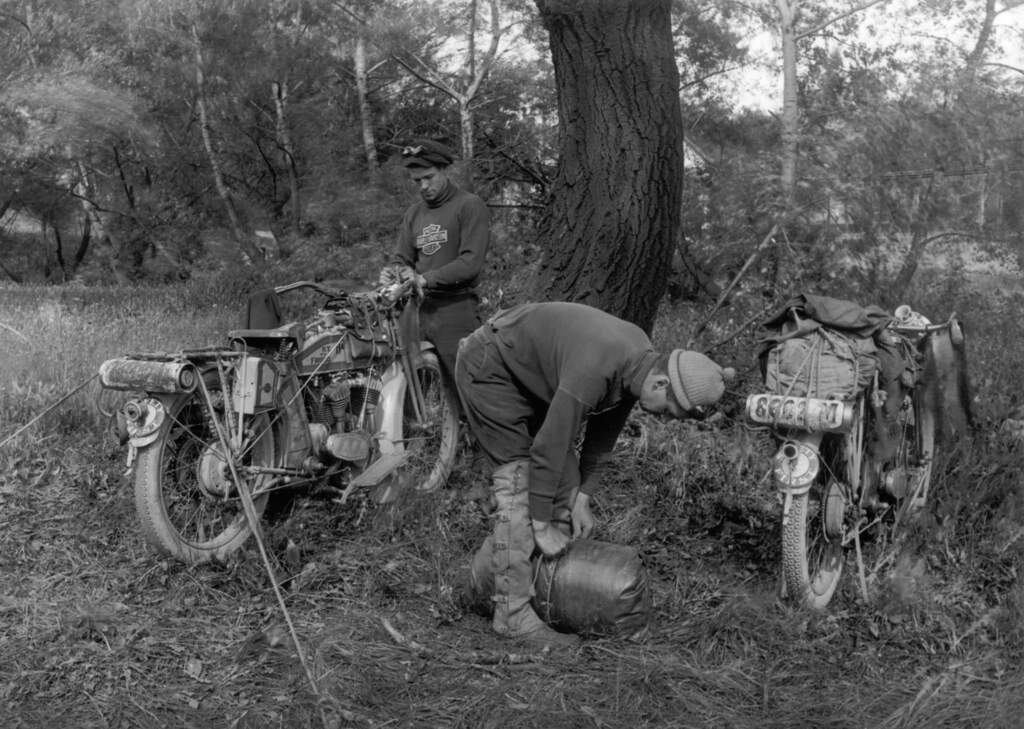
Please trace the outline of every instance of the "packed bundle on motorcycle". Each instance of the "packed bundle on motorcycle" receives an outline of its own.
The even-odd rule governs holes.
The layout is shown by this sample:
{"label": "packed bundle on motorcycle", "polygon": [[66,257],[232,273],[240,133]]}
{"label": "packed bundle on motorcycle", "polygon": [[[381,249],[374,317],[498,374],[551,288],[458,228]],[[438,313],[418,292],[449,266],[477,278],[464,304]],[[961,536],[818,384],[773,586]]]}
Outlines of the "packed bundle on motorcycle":
{"label": "packed bundle on motorcycle", "polygon": [[767,388],[774,394],[797,397],[848,400],[869,384],[879,364],[877,338],[893,317],[876,305],[862,306],[854,302],[813,294],[797,294],[763,322],[763,332],[760,342],[759,357]]}
{"label": "packed bundle on motorcycle", "polygon": [[847,400],[869,384],[878,365],[877,346],[872,338],[850,335],[823,327],[818,328],[780,341],[767,352],[765,367],[765,383],[768,390],[779,395],[828,399]]}

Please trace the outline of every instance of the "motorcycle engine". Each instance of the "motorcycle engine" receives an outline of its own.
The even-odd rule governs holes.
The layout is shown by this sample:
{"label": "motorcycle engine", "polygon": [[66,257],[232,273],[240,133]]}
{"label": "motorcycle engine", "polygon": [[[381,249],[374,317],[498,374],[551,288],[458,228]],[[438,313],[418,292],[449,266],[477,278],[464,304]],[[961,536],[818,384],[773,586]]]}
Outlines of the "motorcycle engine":
{"label": "motorcycle engine", "polygon": [[374,417],[383,385],[380,377],[368,372],[353,371],[344,373],[316,376],[306,389],[305,401],[310,422],[310,430],[315,449],[321,453],[338,460],[363,463],[369,458],[373,443]]}

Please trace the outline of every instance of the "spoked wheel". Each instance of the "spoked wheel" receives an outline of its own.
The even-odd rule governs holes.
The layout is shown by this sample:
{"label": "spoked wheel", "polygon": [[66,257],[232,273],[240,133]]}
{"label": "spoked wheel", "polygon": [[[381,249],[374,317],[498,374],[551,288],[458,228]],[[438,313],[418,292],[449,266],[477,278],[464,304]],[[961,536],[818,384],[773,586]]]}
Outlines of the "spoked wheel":
{"label": "spoked wheel", "polygon": [[[228,460],[228,449],[218,436],[213,422],[218,422],[223,433],[237,432],[238,418],[226,418],[223,395],[219,378],[214,373],[205,380],[213,405],[212,412],[201,390],[163,398],[169,421],[156,441],[138,449],[134,484],[136,507],[144,536],[161,553],[191,564],[224,559],[243,545],[251,532]],[[264,489],[268,476],[251,474],[252,467],[275,465],[278,449],[270,419],[266,414],[246,415],[242,423],[243,431],[234,464],[242,487],[252,494],[257,516],[262,515],[269,495]]]}
{"label": "spoked wheel", "polygon": [[825,608],[831,600],[841,579],[844,562],[844,538],[847,528],[847,508],[852,501],[850,484],[856,483],[860,469],[864,430],[863,399],[858,399],[851,431],[845,434],[826,434],[816,454],[821,460],[818,475],[806,491],[792,494],[788,514],[782,524],[782,573],[786,594],[793,600],[809,608],[819,610]]}
{"label": "spoked wheel", "polygon": [[424,493],[437,490],[446,484],[457,456],[459,428],[457,400],[454,391],[446,384],[438,358],[433,352],[425,351],[420,356],[415,367],[425,406],[422,421],[417,421],[411,388],[406,389],[403,417],[403,440],[406,457],[389,477],[386,485],[388,494],[396,494],[409,489]]}

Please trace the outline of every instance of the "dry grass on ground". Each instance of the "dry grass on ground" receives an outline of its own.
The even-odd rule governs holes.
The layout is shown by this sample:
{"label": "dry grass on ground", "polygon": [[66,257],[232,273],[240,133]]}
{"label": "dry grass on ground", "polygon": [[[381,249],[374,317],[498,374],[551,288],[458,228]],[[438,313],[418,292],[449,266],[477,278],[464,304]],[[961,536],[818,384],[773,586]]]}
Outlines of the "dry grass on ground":
{"label": "dry grass on ground", "polygon": [[[703,425],[665,424],[639,416],[627,429],[598,508],[603,538],[635,544],[644,551],[652,578],[656,618],[650,635],[640,642],[591,638],[570,654],[525,653],[492,635],[485,618],[461,613],[450,595],[455,573],[485,533],[484,518],[468,494],[476,474],[462,469],[444,493],[384,509],[359,498],[344,505],[309,494],[278,503],[266,521],[266,538],[305,660],[300,659],[253,544],[230,563],[192,568],[157,558],[140,538],[121,452],[106,436],[89,388],[0,453],[0,727],[618,727],[849,728],[1018,727],[1024,707],[1024,595],[1016,577],[1024,565],[1021,459],[1014,443],[997,437],[991,423],[938,468],[932,514],[871,580],[871,601],[861,602],[851,572],[830,611],[816,616],[794,609],[778,599],[775,576],[777,535],[774,499],[762,480],[767,441],[729,418]],[[28,304],[19,319],[2,321],[32,334],[30,348],[8,347],[0,365],[19,374],[0,396],[0,438],[93,371],[98,360],[136,346],[132,338],[168,324],[158,313],[139,313],[147,332],[127,324],[115,339],[104,340],[100,323],[114,316],[59,309],[62,331],[81,333],[63,372],[47,369],[34,385],[32,362],[51,359],[59,338]],[[1015,386],[1005,328],[974,326],[977,356],[997,389]],[[224,317],[181,312],[194,329],[223,327]]]}

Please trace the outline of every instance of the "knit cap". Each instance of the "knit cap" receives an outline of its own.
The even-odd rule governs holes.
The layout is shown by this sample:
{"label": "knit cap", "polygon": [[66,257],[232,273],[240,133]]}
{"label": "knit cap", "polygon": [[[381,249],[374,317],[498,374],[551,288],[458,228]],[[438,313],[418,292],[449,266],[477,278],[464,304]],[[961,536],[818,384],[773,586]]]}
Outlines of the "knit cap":
{"label": "knit cap", "polygon": [[442,168],[452,164],[454,157],[453,151],[445,145],[430,139],[416,139],[402,150],[403,163],[405,167],[435,167]]}
{"label": "knit cap", "polygon": [[687,411],[716,403],[724,393],[725,383],[733,379],[736,371],[731,368],[723,368],[705,355],[695,351],[676,349],[669,354],[668,373],[673,392],[678,403]]}

